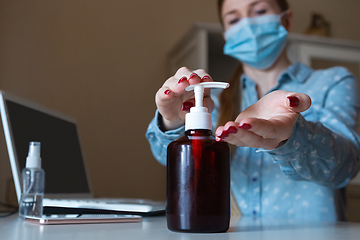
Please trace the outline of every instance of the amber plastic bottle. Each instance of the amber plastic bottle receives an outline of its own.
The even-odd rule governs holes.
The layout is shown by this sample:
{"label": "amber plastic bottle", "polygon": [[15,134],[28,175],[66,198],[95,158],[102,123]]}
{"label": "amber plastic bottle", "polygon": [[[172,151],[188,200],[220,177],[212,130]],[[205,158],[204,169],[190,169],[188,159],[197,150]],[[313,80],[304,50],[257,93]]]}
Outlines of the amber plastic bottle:
{"label": "amber plastic bottle", "polygon": [[[187,124],[187,122],[193,122],[191,118],[197,120],[202,118],[203,111],[200,115],[187,116],[192,113],[187,114],[185,126],[186,131],[184,136],[170,143],[167,150],[167,206],[166,213],[168,229],[172,231],[200,233],[206,233],[225,232],[229,229],[230,215],[230,149],[227,143],[223,142],[217,142],[211,135],[211,116],[206,110],[207,116],[204,117],[205,121],[200,123],[192,124]],[[196,113],[200,112],[194,109]]]}

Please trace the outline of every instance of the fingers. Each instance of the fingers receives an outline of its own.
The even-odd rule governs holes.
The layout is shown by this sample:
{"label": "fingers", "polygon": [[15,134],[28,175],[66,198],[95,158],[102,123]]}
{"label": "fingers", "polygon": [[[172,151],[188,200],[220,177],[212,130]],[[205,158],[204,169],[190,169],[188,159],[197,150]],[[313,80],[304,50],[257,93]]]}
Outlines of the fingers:
{"label": "fingers", "polygon": [[262,148],[267,149],[274,149],[279,143],[280,142],[276,139],[270,139],[272,138],[267,139],[260,136],[249,130],[247,125],[244,125],[247,127],[241,126],[233,127],[229,127],[226,131],[226,128],[218,128],[216,137],[216,141],[224,141],[230,144],[237,145],[235,146],[242,147]]}
{"label": "fingers", "polygon": [[198,78],[193,78],[191,82],[190,81],[191,85],[199,83],[205,81],[212,81],[211,78],[207,72],[202,69],[198,69],[193,71],[185,67],[181,67],[183,68],[179,68],[177,72],[175,73],[174,77],[179,79],[183,77],[190,79],[190,76],[194,74],[194,73],[196,74]]}
{"label": "fingers", "polygon": [[[188,92],[185,90],[188,86],[193,84],[197,84],[201,82],[205,82],[212,81],[211,77],[207,74],[204,70],[200,69],[192,71],[185,67],[181,67],[175,74],[175,75],[166,80],[162,87],[158,90],[155,96],[155,101],[158,109],[160,113],[163,118],[163,122],[166,127],[178,126],[179,124],[184,122],[185,115],[190,109],[194,104],[194,92]],[[211,112],[214,108],[214,104],[210,97],[210,91],[207,89],[204,93],[204,106],[208,107]]]}
{"label": "fingers", "polygon": [[174,96],[172,95],[178,96],[185,93],[185,89],[190,85],[199,84],[197,83],[204,82],[208,82],[213,80],[211,78],[204,70],[200,69],[193,71],[192,71],[185,67],[182,67],[176,72],[174,76],[169,78],[158,91],[157,94],[160,99],[170,99]]}
{"label": "fingers", "polygon": [[231,144],[235,144],[234,145],[243,147],[247,146],[246,143],[245,143],[239,139],[236,138],[235,135],[240,134],[241,134],[242,129],[239,127],[238,123],[234,122],[229,122],[224,126],[219,126],[215,132],[215,135],[216,141],[225,141]]}
{"label": "fingers", "polygon": [[256,118],[247,118],[242,120],[239,124],[239,126],[246,126],[248,130],[265,139],[279,139],[283,140],[289,138],[293,129],[293,125],[297,117],[297,113],[296,116],[293,112],[293,115],[286,115],[278,116],[275,118],[268,119]]}
{"label": "fingers", "polygon": [[[155,99],[158,109],[162,107],[170,102],[176,101],[172,98],[177,97],[177,106],[184,103],[186,105],[181,108],[186,111],[190,108],[190,104],[194,102],[191,98],[193,98],[193,92],[186,92],[185,88],[190,85],[197,84],[201,82],[208,82],[213,80],[211,78],[204,70],[200,69],[192,71],[185,67],[182,67],[176,72],[174,76],[169,78],[157,92]],[[213,103],[210,97],[210,90],[206,89],[204,93],[204,104],[208,106],[210,111],[214,110]]]}
{"label": "fingers", "polygon": [[179,80],[184,78],[184,77],[188,80],[188,84],[186,87],[189,85],[192,85],[197,84],[201,82],[207,82],[212,81],[211,77],[202,69],[199,69],[192,71],[185,67],[182,67],[175,73],[174,78]]}
{"label": "fingers", "polygon": [[300,113],[308,109],[311,105],[311,98],[305,94],[284,91],[278,90],[280,91],[274,91],[266,95],[257,102],[246,109],[239,114],[234,122],[228,122],[223,127],[219,127],[216,132],[216,139],[225,141],[238,146],[249,146],[255,148],[259,148],[272,149],[278,146],[279,143],[289,138]]}
{"label": "fingers", "polygon": [[[185,67],[183,67],[179,69],[174,76],[175,79],[179,79],[179,82],[181,79],[183,84],[184,82],[186,86],[185,88],[190,85],[194,85],[203,82],[209,82],[213,81],[209,75],[202,69],[199,69],[192,71]],[[184,79],[188,80],[187,81],[187,85],[186,83]]]}
{"label": "fingers", "polygon": [[284,123],[278,120],[273,121],[265,120],[266,119],[246,118],[241,123],[233,122],[229,122],[225,124],[225,126],[218,127],[215,134],[217,141],[224,141],[237,146],[244,147],[260,148],[269,149],[273,149],[283,140],[287,139],[291,134],[292,125],[290,121],[287,125],[291,127],[285,128]]}

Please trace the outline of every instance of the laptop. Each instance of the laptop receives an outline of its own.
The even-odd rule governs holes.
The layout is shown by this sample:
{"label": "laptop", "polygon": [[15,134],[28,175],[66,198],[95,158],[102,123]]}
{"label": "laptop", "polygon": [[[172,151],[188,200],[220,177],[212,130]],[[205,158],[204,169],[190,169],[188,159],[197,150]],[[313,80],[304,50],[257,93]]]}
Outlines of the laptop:
{"label": "laptop", "polygon": [[21,194],[21,172],[25,165],[28,152],[29,142],[33,141],[37,141],[41,143],[41,149],[42,167],[45,172],[45,189],[43,203],[43,209],[44,215],[59,214],[95,214],[100,213],[150,215],[157,215],[165,213],[165,203],[139,199],[97,199],[93,197],[90,180],[88,176],[86,162],[83,155],[79,136],[75,119],[53,110],[27,100],[5,92],[0,90],[0,109],[6,143],[8,151],[14,182],[18,202],[20,202]]}

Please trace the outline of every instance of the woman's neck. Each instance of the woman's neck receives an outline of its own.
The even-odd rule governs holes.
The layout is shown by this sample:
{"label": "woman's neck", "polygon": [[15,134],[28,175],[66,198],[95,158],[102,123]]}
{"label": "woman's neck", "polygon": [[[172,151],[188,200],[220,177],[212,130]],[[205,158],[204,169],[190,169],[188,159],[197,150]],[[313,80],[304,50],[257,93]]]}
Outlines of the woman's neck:
{"label": "woman's neck", "polygon": [[243,64],[244,73],[249,77],[256,83],[256,87],[258,95],[259,99],[260,98],[270,91],[273,87],[275,87],[280,74],[288,68],[291,64],[291,63],[287,57],[286,52],[284,50],[278,59],[273,66],[268,69],[264,70],[261,70],[253,68],[245,64]]}

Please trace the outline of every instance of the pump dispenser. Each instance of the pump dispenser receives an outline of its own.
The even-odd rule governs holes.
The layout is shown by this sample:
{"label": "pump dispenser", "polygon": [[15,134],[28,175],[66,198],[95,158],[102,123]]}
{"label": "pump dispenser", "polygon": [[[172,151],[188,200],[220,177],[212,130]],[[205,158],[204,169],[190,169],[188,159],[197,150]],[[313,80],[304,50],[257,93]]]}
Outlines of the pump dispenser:
{"label": "pump dispenser", "polygon": [[201,233],[221,232],[225,232],[229,229],[230,215],[230,149],[227,143],[223,142],[218,142],[211,136],[212,132],[212,117],[207,108],[203,106],[204,89],[209,88],[227,88],[230,84],[218,82],[204,82],[199,84],[189,86],[185,91],[190,91],[194,90],[195,100],[195,105],[185,117],[185,135],[169,144],[167,151],[167,207],[166,211],[167,223],[168,228],[173,231]]}
{"label": "pump dispenser", "polygon": [[43,207],[42,203],[43,199],[44,189],[45,173],[41,167],[40,146],[40,142],[30,142],[28,155],[26,159],[26,167],[22,171],[22,191],[19,209],[19,217],[23,218],[26,216],[30,216],[41,217],[43,212]]}
{"label": "pump dispenser", "polygon": [[186,114],[185,119],[185,130],[196,129],[205,129],[212,130],[212,117],[207,108],[203,106],[203,102],[204,92],[205,88],[221,88],[225,89],[225,88],[229,87],[229,83],[217,82],[205,82],[195,85],[191,85],[185,89],[186,91],[190,91],[194,90],[195,102],[195,107],[190,108],[190,113]]}

